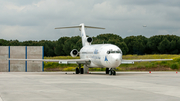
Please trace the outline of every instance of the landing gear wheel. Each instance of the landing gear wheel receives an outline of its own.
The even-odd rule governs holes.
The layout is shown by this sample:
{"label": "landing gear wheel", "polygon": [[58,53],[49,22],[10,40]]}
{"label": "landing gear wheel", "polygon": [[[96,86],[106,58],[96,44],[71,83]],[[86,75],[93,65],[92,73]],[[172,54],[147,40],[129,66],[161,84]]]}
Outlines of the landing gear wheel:
{"label": "landing gear wheel", "polygon": [[116,71],[113,71],[113,75],[116,75]]}
{"label": "landing gear wheel", "polygon": [[109,74],[109,68],[106,68],[106,74]]}
{"label": "landing gear wheel", "polygon": [[84,69],[82,68],[80,68],[80,73],[83,74],[84,73]]}
{"label": "landing gear wheel", "polygon": [[109,73],[109,75],[112,75],[112,70],[110,70]]}
{"label": "landing gear wheel", "polygon": [[79,74],[79,70],[80,69],[76,68],[76,74]]}
{"label": "landing gear wheel", "polygon": [[[114,68],[111,68],[109,71],[109,75],[116,75],[116,72]],[[107,70],[107,69],[106,68],[106,70]]]}

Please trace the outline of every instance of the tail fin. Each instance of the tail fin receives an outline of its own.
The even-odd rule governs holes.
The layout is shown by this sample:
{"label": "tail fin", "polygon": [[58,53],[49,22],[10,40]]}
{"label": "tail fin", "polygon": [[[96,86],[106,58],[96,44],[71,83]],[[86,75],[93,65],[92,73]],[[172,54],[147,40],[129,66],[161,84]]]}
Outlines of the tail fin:
{"label": "tail fin", "polygon": [[97,27],[89,26],[85,26],[83,23],[78,26],[64,27],[59,27],[54,29],[60,29],[73,28],[79,28],[81,32],[82,44],[83,46],[90,45],[87,41],[86,33],[85,32],[85,28],[89,28],[100,29],[104,29],[106,28]]}

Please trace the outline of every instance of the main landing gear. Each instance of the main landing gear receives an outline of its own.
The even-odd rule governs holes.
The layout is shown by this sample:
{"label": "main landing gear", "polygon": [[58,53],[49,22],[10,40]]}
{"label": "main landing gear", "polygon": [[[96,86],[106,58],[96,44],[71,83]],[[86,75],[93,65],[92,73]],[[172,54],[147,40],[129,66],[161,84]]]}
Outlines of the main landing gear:
{"label": "main landing gear", "polygon": [[106,74],[112,75],[116,75],[116,70],[115,72],[114,68],[111,68],[109,71],[109,68],[106,68]]}
{"label": "main landing gear", "polygon": [[[76,66],[76,74],[80,74],[78,73],[83,74],[84,74],[84,70],[85,69],[81,68],[81,64],[79,64],[77,68]],[[78,67],[79,67],[79,68],[78,69]]]}

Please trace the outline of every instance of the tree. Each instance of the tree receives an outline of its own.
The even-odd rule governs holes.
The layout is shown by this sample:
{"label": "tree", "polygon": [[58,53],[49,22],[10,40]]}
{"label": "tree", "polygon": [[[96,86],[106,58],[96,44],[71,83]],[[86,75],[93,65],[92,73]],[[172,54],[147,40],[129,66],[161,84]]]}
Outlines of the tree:
{"label": "tree", "polygon": [[61,37],[61,39],[60,37],[56,43],[55,50],[55,54],[59,56],[65,56],[66,54],[63,49],[65,41],[71,38],[68,37]]}
{"label": "tree", "polygon": [[[105,44],[109,43],[114,44],[112,43],[113,41],[110,40],[118,40],[118,42],[122,42],[123,41],[122,37],[121,37],[118,35],[113,34],[109,33],[105,34],[101,34],[96,37],[93,37],[93,44],[104,44],[105,42]],[[111,41],[111,42],[110,42],[110,41]]]}
{"label": "tree", "polygon": [[177,39],[176,48],[177,50],[178,48],[178,54],[180,51],[180,37],[178,41]]}
{"label": "tree", "polygon": [[147,38],[141,35],[139,36],[130,36],[125,38],[124,41],[126,44],[129,50],[128,54],[145,54],[145,51],[147,42]]}
{"label": "tree", "polygon": [[[158,48],[159,44],[166,38],[168,41],[169,39],[169,42],[176,41],[176,43],[179,39],[179,37],[175,35],[155,35],[157,36],[153,36],[148,39],[147,47],[148,45],[147,49],[148,47],[149,52],[147,53],[153,54],[157,54],[161,53]],[[171,50],[171,52],[170,51],[169,49],[168,52],[168,53],[172,53],[170,52],[174,53],[178,53],[177,52],[176,48],[175,50]],[[175,42],[171,43],[173,44]]]}
{"label": "tree", "polygon": [[0,46],[9,46],[10,42],[9,44],[9,41],[2,39],[0,39]]}
{"label": "tree", "polygon": [[40,40],[40,45],[43,46],[44,46],[44,56],[55,56],[54,50],[55,48],[55,41],[42,40],[41,42]]}
{"label": "tree", "polygon": [[135,54],[139,54],[137,55],[142,54],[140,55],[144,54],[145,46],[144,44],[143,46],[143,43],[137,40],[135,42],[134,40],[133,49],[133,53]]}
{"label": "tree", "polygon": [[121,43],[116,43],[116,44],[122,51],[124,56],[125,55],[127,54],[129,50],[125,42],[119,42]]}
{"label": "tree", "polygon": [[82,47],[82,40],[80,38],[76,43],[76,45],[72,47],[74,48],[72,49],[77,49],[79,52]]}
{"label": "tree", "polygon": [[159,35],[160,36],[157,35],[155,36],[153,36],[148,39],[147,45],[149,49],[150,50],[146,53],[155,54],[159,54],[160,53],[158,49],[158,46],[161,41],[162,41],[163,37]]}
{"label": "tree", "polygon": [[19,46],[20,44],[21,43],[17,40],[10,40],[10,46]]}
{"label": "tree", "polygon": [[169,51],[171,54],[178,54],[178,49],[176,48],[177,46],[176,47],[176,42],[177,41],[173,40],[170,42]]}
{"label": "tree", "polygon": [[[74,37],[69,38],[71,39],[66,40],[63,47],[63,51],[64,51],[66,55],[69,55],[71,51],[72,50],[78,47],[76,44],[81,38],[80,36],[76,36]],[[82,43],[81,42],[81,44],[82,44]],[[78,45],[79,45],[79,44],[78,43]]]}
{"label": "tree", "polygon": [[[168,54],[179,54],[180,52],[180,37],[175,35],[156,35],[149,38],[145,38],[147,37],[141,35],[137,36],[130,36],[123,39],[121,36],[115,34],[109,33],[105,34],[102,34],[98,35],[95,37],[93,37],[93,41],[92,44],[105,44],[109,43],[110,44],[114,44],[121,48],[122,51],[124,55],[127,54]],[[80,36],[75,36],[73,37],[62,37],[60,38],[56,41],[43,40],[39,41],[34,41],[30,40],[28,41],[20,42],[17,40],[8,40],[0,39],[0,46],[44,46],[44,56],[57,56],[55,55],[64,56],[69,55],[69,54],[72,49],[76,49],[79,51],[82,47],[82,41]]]}
{"label": "tree", "polygon": [[161,41],[158,47],[158,49],[161,53],[162,54],[168,54],[169,52],[168,51],[170,47],[170,44],[169,39],[168,41],[166,37],[162,42]]}
{"label": "tree", "polygon": [[123,41],[122,37],[121,37],[118,35],[110,33],[106,33],[108,34],[101,34],[96,37],[97,39],[107,41],[110,39],[117,39],[121,41],[122,42]]}

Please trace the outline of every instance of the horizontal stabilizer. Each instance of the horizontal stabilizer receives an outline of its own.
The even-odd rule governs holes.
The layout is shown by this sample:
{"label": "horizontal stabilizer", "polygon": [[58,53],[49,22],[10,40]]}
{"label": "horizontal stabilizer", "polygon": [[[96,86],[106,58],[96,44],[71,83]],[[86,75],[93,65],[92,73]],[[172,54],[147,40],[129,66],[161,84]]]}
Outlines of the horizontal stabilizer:
{"label": "horizontal stabilizer", "polygon": [[[81,28],[83,26],[72,26],[68,27],[58,27],[54,29],[60,29],[73,28]],[[98,27],[89,26],[85,26],[83,27],[87,28],[100,29],[104,29],[106,28]]]}
{"label": "horizontal stabilizer", "polygon": [[100,29],[104,29],[106,28],[99,27],[87,26],[85,26],[85,28],[89,28]]}
{"label": "horizontal stabilizer", "polygon": [[72,26],[68,27],[58,27],[54,29],[60,29],[73,28],[81,28],[81,26]]}

